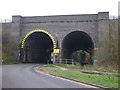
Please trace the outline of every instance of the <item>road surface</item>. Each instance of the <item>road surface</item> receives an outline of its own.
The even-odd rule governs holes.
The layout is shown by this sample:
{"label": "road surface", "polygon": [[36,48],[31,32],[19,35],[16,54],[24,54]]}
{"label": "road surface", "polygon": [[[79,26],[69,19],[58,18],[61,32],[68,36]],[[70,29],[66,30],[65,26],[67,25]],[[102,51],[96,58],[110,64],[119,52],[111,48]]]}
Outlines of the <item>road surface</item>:
{"label": "road surface", "polygon": [[43,73],[37,72],[36,72],[34,68],[39,65],[37,64],[18,64],[14,65],[3,65],[2,68],[2,88],[95,88],[95,87],[87,85],[74,82],[67,80],[62,79],[50,76]]}

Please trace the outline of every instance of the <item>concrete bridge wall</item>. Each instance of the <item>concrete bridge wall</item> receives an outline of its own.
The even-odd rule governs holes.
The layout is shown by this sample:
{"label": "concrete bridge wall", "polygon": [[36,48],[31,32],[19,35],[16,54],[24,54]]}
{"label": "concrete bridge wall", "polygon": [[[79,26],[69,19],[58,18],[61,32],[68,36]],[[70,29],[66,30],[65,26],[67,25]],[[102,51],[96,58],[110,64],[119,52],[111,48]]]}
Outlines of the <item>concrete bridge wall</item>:
{"label": "concrete bridge wall", "polygon": [[[95,49],[95,53],[96,57],[98,57],[98,53],[104,52],[105,50],[105,48],[103,48],[105,39],[106,40],[109,39],[109,12],[100,12],[97,14],[92,14],[74,15],[67,15],[49,16],[33,16],[29,17],[15,16],[12,17],[12,22],[10,23],[3,23],[2,25],[3,29],[3,33],[7,33],[13,37],[16,41],[18,49],[21,42],[27,33],[28,33],[33,30],[40,29],[42,29],[48,31],[55,39],[56,40],[60,41],[59,42],[60,48],[61,46],[62,41],[66,35],[73,31],[83,31],[87,33],[92,39],[94,43]],[[99,50],[97,49],[98,47],[99,49]],[[16,51],[17,53],[19,52],[17,51]]]}

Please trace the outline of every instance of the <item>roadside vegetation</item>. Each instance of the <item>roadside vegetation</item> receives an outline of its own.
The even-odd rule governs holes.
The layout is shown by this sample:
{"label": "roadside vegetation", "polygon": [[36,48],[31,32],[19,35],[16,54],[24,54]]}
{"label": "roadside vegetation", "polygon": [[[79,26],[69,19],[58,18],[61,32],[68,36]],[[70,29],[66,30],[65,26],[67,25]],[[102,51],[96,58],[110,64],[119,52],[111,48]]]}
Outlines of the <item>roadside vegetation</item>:
{"label": "roadside vegetation", "polygon": [[76,80],[80,80],[81,81],[90,83],[104,86],[111,88],[118,88],[118,77],[116,77],[112,75],[98,75],[94,74],[96,75],[92,74],[88,74],[77,72],[70,71],[56,70],[45,69],[43,70],[53,74],[67,78],[68,78]]}
{"label": "roadside vegetation", "polygon": [[[48,64],[44,66],[48,68],[43,68],[45,69],[41,70],[44,71],[48,73],[56,75],[62,77],[75,80],[89,83],[95,85],[104,86],[110,88],[120,88],[118,85],[119,84],[118,82],[120,78],[120,77],[114,76],[116,75],[108,74],[110,75],[102,74],[92,74],[88,73],[80,72],[75,71],[74,69],[85,70],[92,71],[107,72],[114,73],[118,73],[118,71],[116,70],[112,70],[96,69],[90,68],[81,66],[80,68],[80,66],[78,67],[70,65],[58,64]],[[66,68],[67,69],[72,69],[70,70],[65,70],[63,69],[64,70],[60,69],[62,70],[58,69],[55,69],[55,68],[59,68],[58,67]],[[50,68],[54,68],[54,69],[52,69]],[[51,67],[49,68],[47,67]]]}
{"label": "roadside vegetation", "polygon": [[2,64],[19,64],[20,63],[14,56],[9,54],[10,53],[4,52],[2,54],[3,61]]}
{"label": "roadside vegetation", "polygon": [[15,52],[17,52],[17,47],[15,46],[17,46],[15,42],[15,40],[11,35],[11,37],[10,39],[10,35],[7,34],[7,36],[4,31],[2,38],[2,62],[3,60],[2,64],[19,64],[20,63],[17,57],[16,58],[16,54],[19,54]]}
{"label": "roadside vegetation", "polygon": [[105,72],[116,73],[120,73],[120,71],[118,70],[110,70],[104,69],[100,69],[100,67],[95,66],[91,65],[81,66],[67,65],[63,64],[47,64],[46,66],[50,67],[54,67],[58,66],[66,68],[75,69],[86,70],[90,71],[94,71]]}

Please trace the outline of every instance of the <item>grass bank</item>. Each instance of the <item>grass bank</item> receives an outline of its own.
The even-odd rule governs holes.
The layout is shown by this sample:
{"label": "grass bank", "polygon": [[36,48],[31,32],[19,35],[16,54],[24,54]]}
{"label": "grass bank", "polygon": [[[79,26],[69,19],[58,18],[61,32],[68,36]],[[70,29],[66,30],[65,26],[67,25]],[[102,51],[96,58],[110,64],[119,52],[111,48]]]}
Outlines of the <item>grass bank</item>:
{"label": "grass bank", "polygon": [[73,69],[83,70],[92,71],[106,72],[111,73],[120,73],[120,72],[117,71],[119,70],[113,70],[97,69],[93,68],[90,66],[86,66],[82,67],[84,66],[78,66],[80,67],[76,66],[61,64],[48,64],[45,66],[50,67],[57,68],[57,66],[67,68],[72,70],[60,70],[48,69],[44,69],[44,71],[55,75],[61,76],[67,78],[73,79],[75,80],[79,80],[81,81],[90,83],[103,86],[111,88],[119,88],[120,90],[120,85],[118,85],[119,83],[120,77],[118,77],[114,75],[105,75],[95,74],[91,74],[79,72],[73,71]]}
{"label": "grass bank", "polygon": [[93,84],[105,86],[111,88],[118,88],[118,77],[117,77],[113,75],[104,75],[92,74],[88,74],[77,72],[65,70],[58,70],[44,69],[44,71],[45,71],[52,74],[60,76],[67,78],[74,79],[75,80],[79,80],[85,82],[92,83]]}
{"label": "grass bank", "polygon": [[48,64],[45,66],[52,67],[58,66],[71,69],[78,69],[83,70],[94,71],[105,72],[116,73],[120,73],[120,71],[116,70],[112,70],[100,69],[98,67],[90,66],[75,66],[62,64]]}

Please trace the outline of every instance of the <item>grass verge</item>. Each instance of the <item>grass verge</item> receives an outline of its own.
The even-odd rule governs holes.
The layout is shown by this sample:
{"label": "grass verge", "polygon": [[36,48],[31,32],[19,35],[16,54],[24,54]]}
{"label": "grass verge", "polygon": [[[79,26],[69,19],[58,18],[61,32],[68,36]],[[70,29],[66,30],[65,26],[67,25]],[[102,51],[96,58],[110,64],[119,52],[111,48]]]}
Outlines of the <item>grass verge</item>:
{"label": "grass verge", "polygon": [[104,75],[92,74],[88,74],[77,72],[65,70],[66,71],[60,70],[54,70],[48,69],[44,69],[44,71],[45,71],[52,74],[64,77],[76,80],[78,80],[86,82],[95,84],[105,86],[110,88],[120,88],[120,87],[118,87],[118,79],[120,79],[120,78],[117,77],[113,75]]}
{"label": "grass verge", "polygon": [[56,67],[54,63],[54,65],[52,64],[47,64],[44,66],[51,67]]}
{"label": "grass verge", "polygon": [[99,69],[92,69],[94,68],[87,66],[89,67],[78,66],[80,67],[76,66],[69,65],[61,64],[53,64],[49,65],[49,64],[46,66],[51,67],[55,66],[53,67],[57,66],[64,67],[64,68],[77,69],[83,70],[94,71],[105,72],[116,73],[120,73],[120,71],[116,70],[111,70]]}

